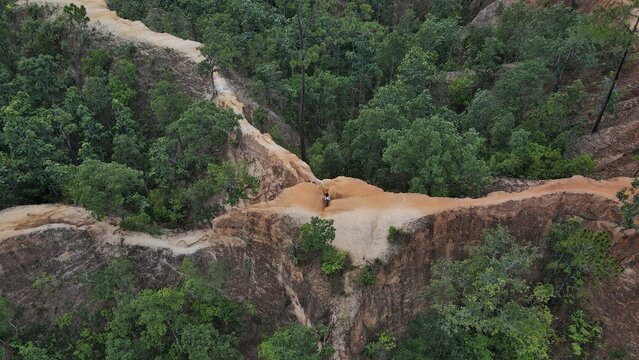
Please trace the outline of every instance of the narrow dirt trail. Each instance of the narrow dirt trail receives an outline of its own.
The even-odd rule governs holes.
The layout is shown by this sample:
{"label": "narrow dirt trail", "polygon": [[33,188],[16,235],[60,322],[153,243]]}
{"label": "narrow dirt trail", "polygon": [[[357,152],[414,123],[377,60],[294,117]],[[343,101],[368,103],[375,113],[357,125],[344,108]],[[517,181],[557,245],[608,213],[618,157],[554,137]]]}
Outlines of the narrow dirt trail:
{"label": "narrow dirt trail", "polygon": [[[616,192],[631,181],[627,178],[618,178],[605,181],[596,181],[580,177],[552,181],[519,193],[493,193],[483,198],[473,199],[435,198],[417,194],[402,194],[388,193],[361,180],[341,177],[331,180],[318,181],[308,166],[293,154],[278,145],[267,135],[262,134],[244,118],[243,105],[232,88],[219,72],[214,72],[213,80],[217,95],[216,102],[221,106],[229,108],[242,117],[239,127],[243,137],[250,138],[252,151],[259,154],[255,157],[262,168],[271,169],[279,167],[289,169],[294,178],[274,201],[264,202],[234,211],[245,212],[269,212],[288,215],[302,222],[314,215],[334,219],[336,229],[336,246],[350,252],[355,263],[382,256],[387,250],[386,234],[390,225],[400,226],[425,215],[432,214],[448,210],[490,205],[562,193],[590,194],[613,200]],[[204,59],[199,50],[201,44],[194,41],[184,40],[169,34],[153,32],[142,23],[119,18],[116,13],[108,9],[104,0],[34,0],[30,3],[47,3],[61,6],[72,3],[84,5],[92,24],[120,39],[153,45],[162,48],[170,48],[180,53],[193,62],[198,62]],[[324,209],[321,198],[324,191],[329,191],[333,200],[328,208]]]}

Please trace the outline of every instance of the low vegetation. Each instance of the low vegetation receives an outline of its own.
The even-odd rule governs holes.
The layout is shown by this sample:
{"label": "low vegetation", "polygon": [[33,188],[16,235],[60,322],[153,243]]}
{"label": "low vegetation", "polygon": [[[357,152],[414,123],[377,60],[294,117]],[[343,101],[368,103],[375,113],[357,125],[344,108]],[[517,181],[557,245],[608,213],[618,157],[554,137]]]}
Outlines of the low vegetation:
{"label": "low vegetation", "polygon": [[394,226],[390,226],[388,232],[388,234],[387,239],[389,243],[394,244],[402,244],[406,242],[411,239],[413,235],[409,232],[400,228]]}
{"label": "low vegetation", "polygon": [[396,339],[393,335],[386,332],[382,332],[377,335],[375,340],[367,344],[364,348],[364,353],[368,358],[373,359],[385,359],[389,358],[391,351],[395,349],[397,345],[396,343]]}
{"label": "low vegetation", "polygon": [[316,217],[312,217],[310,222],[303,224],[300,229],[300,237],[293,244],[290,251],[291,257],[295,263],[300,263],[307,262],[318,256],[322,258],[321,268],[321,272],[327,276],[340,275],[345,271],[348,265],[349,261],[347,252],[338,250],[331,244],[335,237],[335,230],[332,219],[323,219]]}
{"label": "low vegetation", "polygon": [[374,273],[374,269],[372,265],[364,265],[366,266],[362,267],[357,277],[357,282],[361,285],[365,286],[374,285],[376,282],[376,277]]}

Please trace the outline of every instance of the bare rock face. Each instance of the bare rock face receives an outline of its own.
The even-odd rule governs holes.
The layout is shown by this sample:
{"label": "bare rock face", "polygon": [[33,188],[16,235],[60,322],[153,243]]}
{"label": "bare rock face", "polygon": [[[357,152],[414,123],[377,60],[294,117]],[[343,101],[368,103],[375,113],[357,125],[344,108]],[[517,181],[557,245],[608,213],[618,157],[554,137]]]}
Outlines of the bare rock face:
{"label": "bare rock face", "polygon": [[[557,193],[524,200],[464,209],[450,210],[438,214],[426,216],[411,223],[406,227],[415,231],[414,239],[395,249],[389,261],[377,275],[377,284],[362,291],[360,310],[354,318],[348,337],[349,348],[344,349],[344,358],[358,358],[363,346],[377,331],[386,330],[399,334],[403,332],[408,321],[427,305],[423,297],[430,280],[430,266],[442,258],[455,259],[463,258],[466,254],[465,247],[477,241],[482,230],[501,224],[506,225],[517,238],[544,249],[544,236],[553,221],[570,216],[576,216],[583,219],[586,226],[596,230],[605,230],[612,236],[614,243],[614,253],[622,262],[627,269],[621,279],[607,286],[615,290],[614,301],[610,302],[610,293],[596,289],[593,296],[598,300],[598,312],[604,320],[604,332],[613,336],[618,332],[618,327],[624,321],[626,339],[639,337],[639,286],[636,278],[639,235],[633,231],[621,231],[617,224],[621,221],[616,202],[594,195]],[[639,351],[634,340],[631,357],[639,357]],[[624,345],[623,339],[618,339],[617,345]]]}
{"label": "bare rock face", "polygon": [[[545,233],[553,221],[569,216],[579,216],[591,229],[608,231],[614,239],[614,254],[622,260],[627,272],[619,280],[592,293],[596,311],[604,318],[604,332],[612,337],[608,343],[623,345],[623,339],[639,339],[639,286],[636,280],[639,249],[637,232],[620,230],[616,225],[621,221],[617,203],[612,193],[629,180],[622,179],[600,182],[579,178],[548,182],[520,193],[496,193],[482,199],[437,199],[414,194],[389,194],[373,187],[361,187],[361,183],[344,178],[322,184],[336,195],[335,203],[326,209],[318,208],[310,195],[305,212],[332,217],[357,215],[352,222],[363,221],[369,212],[353,213],[358,208],[371,208],[376,204],[380,212],[401,210],[416,215],[403,226],[415,234],[413,239],[400,246],[389,246],[375,285],[363,288],[354,283],[355,272],[347,273],[339,287],[319,272],[319,260],[301,267],[292,263],[289,254],[290,245],[299,235],[299,225],[307,217],[295,215],[305,199],[286,191],[279,200],[230,212],[216,220],[212,230],[203,230],[205,239],[194,243],[191,247],[176,234],[150,239],[141,234],[122,232],[110,224],[94,220],[82,209],[57,205],[48,205],[11,209],[0,212],[0,291],[15,302],[32,309],[32,316],[43,314],[52,319],[87,303],[84,275],[106,264],[113,255],[131,259],[139,286],[152,287],[170,286],[180,281],[176,270],[183,256],[189,256],[203,269],[218,261],[227,269],[224,291],[231,298],[252,303],[267,320],[271,330],[293,321],[308,324],[328,323],[331,332],[328,340],[336,349],[338,359],[362,359],[361,350],[377,331],[388,330],[400,335],[416,312],[425,308],[423,294],[429,283],[430,265],[442,258],[458,259],[465,256],[465,246],[477,241],[482,230],[500,224],[506,225],[517,238],[543,248]],[[255,332],[242,341],[248,350],[257,344],[260,337]],[[365,244],[338,242],[339,247],[355,246],[358,252],[366,248]],[[624,338],[614,338],[617,327],[625,329]],[[300,187],[305,194],[315,184]],[[639,355],[638,349],[631,347],[632,356]],[[43,285],[33,287],[38,279]]]}
{"label": "bare rock face", "polygon": [[473,26],[480,26],[493,25],[496,23],[499,11],[505,7],[510,5],[516,1],[514,0],[497,0],[492,2],[483,8],[468,25]]}
{"label": "bare rock face", "polygon": [[251,174],[260,179],[260,191],[253,202],[272,200],[285,189],[304,182],[319,182],[312,172],[309,166],[295,155],[274,142],[270,135],[261,133],[246,120],[240,120],[240,130],[235,134],[236,138],[231,140],[233,157],[237,160],[242,160],[248,163]]}

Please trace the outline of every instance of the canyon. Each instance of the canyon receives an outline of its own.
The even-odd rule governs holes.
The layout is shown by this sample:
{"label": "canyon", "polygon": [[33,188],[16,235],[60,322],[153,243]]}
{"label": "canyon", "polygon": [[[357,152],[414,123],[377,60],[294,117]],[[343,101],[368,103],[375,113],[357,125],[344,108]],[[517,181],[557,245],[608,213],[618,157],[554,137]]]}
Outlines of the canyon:
{"label": "canyon", "polygon": [[[71,279],[101,267],[113,256],[124,256],[134,261],[136,273],[149,285],[167,286],[178,281],[177,266],[181,257],[190,256],[201,266],[222,260],[230,270],[225,291],[231,298],[250,302],[277,325],[295,321],[308,325],[329,324],[328,342],[336,348],[336,359],[360,359],[363,346],[379,330],[401,333],[412,316],[427,305],[422,295],[429,281],[429,266],[441,258],[459,259],[465,255],[465,247],[477,240],[482,230],[501,224],[506,225],[517,238],[544,248],[544,235],[553,221],[573,216],[580,218],[588,228],[609,232],[614,242],[613,252],[626,269],[619,279],[594,289],[589,296],[596,312],[603,320],[605,343],[626,348],[634,358],[639,356],[639,234],[634,230],[623,230],[616,193],[631,183],[630,177],[617,177],[601,180],[579,177],[548,181],[517,192],[494,192],[480,198],[440,198],[417,194],[390,193],[355,178],[317,179],[307,164],[252,126],[241,95],[219,69],[211,74],[208,96],[220,106],[231,109],[241,117],[229,155],[230,159],[247,161],[252,174],[260,179],[260,190],[251,200],[215,219],[212,228],[183,232],[170,232],[157,236],[120,230],[115,219],[97,220],[83,208],[58,204],[23,206],[0,211],[0,289],[13,301],[32,308],[47,308],[46,315],[52,317],[81,305],[83,289]],[[336,232],[334,246],[349,253],[353,266],[338,286],[322,276],[316,266],[297,266],[290,259],[288,250],[299,233],[299,226],[314,217],[333,219]],[[72,3],[84,5],[93,26],[119,40],[172,49],[191,67],[204,60],[197,42],[151,31],[144,24],[119,18],[103,1],[32,0],[28,2],[61,5]],[[631,135],[639,129],[634,117],[581,140],[604,153],[601,174],[630,176],[629,154],[639,137]],[[33,277],[42,272],[52,274],[63,283],[53,295],[45,298],[32,289]],[[363,288],[355,283],[358,267],[376,261],[382,262],[374,285]],[[401,227],[413,234],[410,241],[397,245],[389,244],[387,238],[389,226]],[[633,138],[615,145],[609,141],[617,133]],[[324,208],[322,197],[327,191],[333,200]]]}

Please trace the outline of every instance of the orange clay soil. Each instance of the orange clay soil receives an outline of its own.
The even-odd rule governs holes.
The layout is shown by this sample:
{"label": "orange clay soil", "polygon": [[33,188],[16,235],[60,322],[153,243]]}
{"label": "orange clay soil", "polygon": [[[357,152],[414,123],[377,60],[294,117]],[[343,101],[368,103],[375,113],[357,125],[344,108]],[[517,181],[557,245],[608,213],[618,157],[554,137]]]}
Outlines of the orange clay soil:
{"label": "orange clay soil", "polygon": [[[443,198],[411,193],[390,193],[357,179],[341,177],[316,183],[306,182],[286,189],[273,201],[257,204],[238,211],[247,212],[265,212],[289,215],[301,222],[307,222],[312,216],[333,219],[336,230],[335,246],[349,252],[355,264],[361,264],[369,260],[382,257],[387,253],[388,247],[387,235],[389,226],[400,226],[424,216],[449,210],[493,205],[513,201],[517,201],[559,193],[592,194],[616,201],[616,193],[622,188],[630,185],[631,178],[618,178],[602,181],[598,181],[583,177],[577,176],[571,178],[549,181],[542,185],[516,193],[496,192],[481,198]],[[330,206],[323,208],[323,192],[328,192],[331,198]]]}

